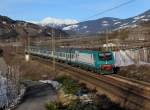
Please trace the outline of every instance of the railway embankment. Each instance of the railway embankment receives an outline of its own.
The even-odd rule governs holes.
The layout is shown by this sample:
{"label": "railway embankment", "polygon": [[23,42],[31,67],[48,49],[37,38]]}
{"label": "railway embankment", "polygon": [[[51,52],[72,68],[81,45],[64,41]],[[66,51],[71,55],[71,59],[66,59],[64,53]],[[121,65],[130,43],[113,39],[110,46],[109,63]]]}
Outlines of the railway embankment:
{"label": "railway embankment", "polygon": [[66,76],[60,76],[54,80],[57,80],[60,84],[61,85],[60,87],[57,91],[58,95],[58,101],[51,101],[47,102],[45,107],[46,107],[47,110],[52,110],[52,108],[55,108],[55,110],[100,110],[98,109],[105,110],[127,110],[124,108],[120,107],[120,105],[114,102],[112,102],[112,100],[105,95],[97,95],[97,93],[96,89],[94,89],[88,88],[86,84],[82,83],[81,83],[77,80],[71,78],[73,77],[66,75],[68,76],[64,75]]}
{"label": "railway embankment", "polygon": [[59,77],[54,80],[56,81],[48,80],[42,80],[36,81],[26,80],[22,81],[22,84],[26,87],[26,91],[23,98],[22,103],[15,109],[18,110],[27,110],[25,109],[32,110],[43,110],[47,109],[48,110],[52,110],[52,107],[56,107],[57,109],[55,110],[86,110],[90,108],[90,109],[95,110],[99,109],[112,110],[127,110],[124,108],[120,107],[120,105],[112,101],[111,100],[110,98],[105,95],[97,95],[96,90],[94,89],[87,88],[86,84],[78,82],[78,80],[75,80],[70,77],[71,76],[59,76]]}
{"label": "railway embankment", "polygon": [[[150,104],[149,97],[149,84],[147,83],[141,82],[137,80],[136,81],[131,79],[125,78],[120,78],[115,76],[109,77],[101,75],[97,75],[89,71],[86,71],[80,68],[70,66],[65,64],[59,63],[57,63],[57,71],[60,70],[61,70],[61,72],[67,73],[69,74],[78,80],[83,82],[87,84],[89,88],[95,87],[98,91],[99,94],[105,94],[109,97],[114,101],[121,104],[121,106],[132,110],[138,109],[141,110],[147,110],[149,107],[149,102]],[[52,65],[50,60],[34,57],[34,60],[38,60],[40,62],[44,64],[50,65],[50,64]]]}
{"label": "railway embankment", "polygon": [[[138,100],[137,96],[133,96],[134,90],[134,88],[138,88],[139,87],[137,86],[134,87],[134,85],[131,86],[127,84],[119,82],[119,84],[111,80],[113,79],[107,79],[107,83],[105,83],[102,77],[100,82],[100,78],[96,78],[96,74],[94,77],[91,77],[86,75],[90,73],[94,74],[94,73],[87,71],[81,70],[83,69],[72,67],[75,69],[70,69],[72,68],[71,66],[67,66],[64,64],[60,64],[56,63],[56,70],[57,75],[63,74],[69,74],[77,79],[86,83],[88,85],[86,86],[96,87],[96,89],[104,94],[106,94],[110,97],[117,98],[115,97],[120,96],[126,100],[122,101],[120,99],[120,103],[125,104],[131,107],[130,104],[137,102],[136,104],[139,105],[142,104],[147,106],[146,102],[143,98],[139,99]],[[52,72],[53,68],[51,61],[46,59],[46,60],[41,59],[43,58],[39,58],[31,57],[31,59],[29,62],[25,62],[24,60],[24,56],[20,55],[16,55],[11,59],[13,59],[11,63],[17,61],[15,60],[19,60],[22,68],[23,73],[23,77],[29,79],[38,80],[44,76],[45,77],[50,79],[54,77],[56,74],[55,74]],[[147,95],[147,92],[143,89],[145,88],[139,88],[140,89],[136,89],[136,93],[143,94],[143,96],[141,97],[143,97],[145,92]],[[113,95],[110,95],[110,92],[113,92]],[[112,84],[116,86],[112,87]],[[132,99],[137,99],[133,101],[132,100]],[[48,71],[48,74],[45,72]],[[104,98],[104,100],[108,100],[106,99]],[[128,99],[130,100],[128,103]],[[108,99],[112,100],[109,98],[108,98]],[[145,110],[144,107],[143,110]],[[125,87],[128,86],[127,88]],[[136,101],[139,100],[138,102]],[[136,106],[138,107],[140,106]],[[139,103],[140,102],[142,103]]]}

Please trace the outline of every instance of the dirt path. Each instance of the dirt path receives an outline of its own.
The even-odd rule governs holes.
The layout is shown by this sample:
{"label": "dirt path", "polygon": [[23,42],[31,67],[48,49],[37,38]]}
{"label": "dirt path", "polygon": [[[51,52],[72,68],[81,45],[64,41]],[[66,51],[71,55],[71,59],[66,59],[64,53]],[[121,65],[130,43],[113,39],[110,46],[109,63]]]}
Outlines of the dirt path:
{"label": "dirt path", "polygon": [[57,98],[55,90],[50,86],[49,86],[46,88],[39,91],[38,89],[36,93],[35,89],[34,92],[31,92],[30,95],[27,96],[24,102],[17,107],[16,110],[45,110],[45,103],[50,100],[53,101],[51,100],[56,100]]}

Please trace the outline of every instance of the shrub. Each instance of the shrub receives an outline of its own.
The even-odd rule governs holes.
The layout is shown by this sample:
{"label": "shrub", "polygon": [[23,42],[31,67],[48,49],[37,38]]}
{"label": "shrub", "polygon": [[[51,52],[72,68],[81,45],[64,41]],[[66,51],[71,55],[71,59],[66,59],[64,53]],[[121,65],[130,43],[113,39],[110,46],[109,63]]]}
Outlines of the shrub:
{"label": "shrub", "polygon": [[98,109],[97,105],[93,103],[83,102],[78,99],[76,100],[71,102],[69,105],[67,110],[98,110]]}
{"label": "shrub", "polygon": [[58,107],[58,106],[57,102],[48,102],[47,104],[46,102],[45,108],[46,106],[46,110],[59,110]]}
{"label": "shrub", "polygon": [[62,84],[62,87],[65,93],[68,94],[73,94],[77,93],[77,92],[80,88],[78,82],[72,79],[68,76],[64,76],[57,78],[57,81]]}

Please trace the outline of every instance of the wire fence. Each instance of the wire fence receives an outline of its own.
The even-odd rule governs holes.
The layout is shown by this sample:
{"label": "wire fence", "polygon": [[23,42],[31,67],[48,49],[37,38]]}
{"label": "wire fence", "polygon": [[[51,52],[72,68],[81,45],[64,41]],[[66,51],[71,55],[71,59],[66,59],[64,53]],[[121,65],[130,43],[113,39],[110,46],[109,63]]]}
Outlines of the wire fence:
{"label": "wire fence", "polygon": [[126,50],[127,55],[128,55],[137,63],[141,62],[146,63],[150,63],[150,48],[142,48],[138,49],[134,49]]}

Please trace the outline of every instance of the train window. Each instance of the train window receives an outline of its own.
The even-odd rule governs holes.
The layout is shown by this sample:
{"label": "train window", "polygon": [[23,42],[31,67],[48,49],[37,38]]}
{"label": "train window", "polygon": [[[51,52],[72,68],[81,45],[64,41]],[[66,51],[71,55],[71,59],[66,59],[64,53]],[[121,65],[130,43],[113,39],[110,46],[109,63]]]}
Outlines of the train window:
{"label": "train window", "polygon": [[58,53],[57,51],[57,58],[60,54],[59,51]]}
{"label": "train window", "polygon": [[72,60],[74,56],[72,53]]}
{"label": "train window", "polygon": [[72,54],[70,52],[70,59],[72,59]]}
{"label": "train window", "polygon": [[72,58],[72,54],[70,52],[70,60]]}
{"label": "train window", "polygon": [[63,57],[65,57],[65,53],[63,53]]}
{"label": "train window", "polygon": [[67,54],[63,53],[63,57],[65,57],[65,55]]}
{"label": "train window", "polygon": [[66,58],[68,58],[68,53],[66,53]]}
{"label": "train window", "polygon": [[64,57],[66,57],[66,53],[63,53]]}
{"label": "train window", "polygon": [[112,60],[112,54],[110,53],[105,53],[107,52],[103,53],[100,53],[99,56],[100,60],[104,60],[102,61],[107,60]]}

